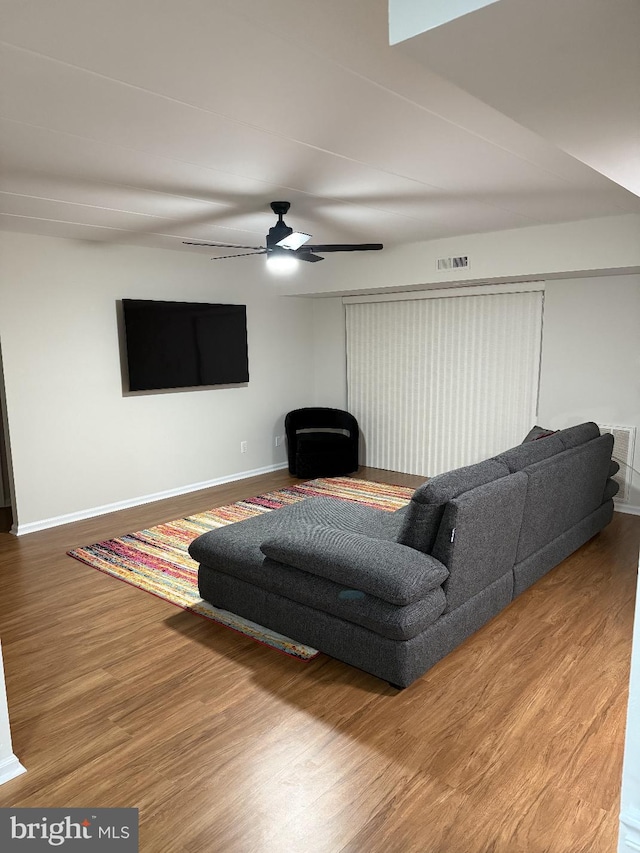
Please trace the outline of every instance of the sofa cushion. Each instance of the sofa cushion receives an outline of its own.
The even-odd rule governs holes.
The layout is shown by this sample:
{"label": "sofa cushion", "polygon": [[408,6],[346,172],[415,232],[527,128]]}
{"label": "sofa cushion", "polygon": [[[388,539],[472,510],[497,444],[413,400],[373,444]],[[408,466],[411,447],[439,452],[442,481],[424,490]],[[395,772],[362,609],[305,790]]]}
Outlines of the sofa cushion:
{"label": "sofa cushion", "polygon": [[446,565],[450,573],[443,586],[447,600],[446,612],[455,609],[512,570],[517,550],[527,490],[527,476],[523,471],[468,491],[448,503],[432,555]]}
{"label": "sofa cushion", "polygon": [[508,475],[509,470],[506,465],[495,460],[485,460],[473,465],[460,468],[435,476],[416,490],[404,512],[404,518],[397,542],[430,554],[435,541],[446,504],[452,499],[457,497],[467,491]]}
{"label": "sofa cushion", "polygon": [[613,458],[610,463],[608,475],[609,477],[613,477],[617,474],[620,469],[620,463]]}
{"label": "sofa cushion", "polygon": [[596,510],[602,503],[613,444],[613,436],[607,434],[531,466],[524,470],[528,478],[527,495],[517,557],[517,562],[524,560]]}
{"label": "sofa cushion", "polygon": [[419,634],[437,620],[444,610],[446,601],[443,589],[439,586],[427,593],[424,598],[410,605],[398,606],[366,593],[268,558],[263,560],[264,589],[282,596],[287,599],[333,615],[353,624],[359,625],[381,636],[394,640],[406,641]]}
{"label": "sofa cushion", "polygon": [[260,545],[267,536],[277,537],[304,524],[325,525],[352,532],[365,533],[374,540],[383,539],[396,540],[402,521],[402,511],[389,512],[355,504],[349,501],[330,498],[311,498],[235,523],[212,530],[196,538],[189,546],[189,554],[198,562],[243,578],[260,586],[263,574],[262,569],[263,555],[260,550]]}
{"label": "sofa cushion", "polygon": [[618,492],[620,487],[618,483],[614,480],[610,478],[606,480],[604,492],[602,500],[603,503],[607,501],[612,499]]}
{"label": "sofa cushion", "polygon": [[260,546],[262,553],[269,558],[369,594],[394,605],[408,605],[425,597],[429,591],[441,585],[448,575],[447,569],[434,558],[399,543],[372,539],[368,535],[358,534],[323,526],[306,525],[265,539]]}
{"label": "sofa cushion", "polygon": [[506,465],[511,473],[517,472],[532,464],[555,455],[563,451],[564,447],[557,434],[524,443],[499,454],[495,459]]}
{"label": "sofa cushion", "polygon": [[600,431],[598,426],[593,422],[586,422],[581,424],[561,430],[557,434],[565,449],[569,449],[583,444],[591,440],[600,436]]}

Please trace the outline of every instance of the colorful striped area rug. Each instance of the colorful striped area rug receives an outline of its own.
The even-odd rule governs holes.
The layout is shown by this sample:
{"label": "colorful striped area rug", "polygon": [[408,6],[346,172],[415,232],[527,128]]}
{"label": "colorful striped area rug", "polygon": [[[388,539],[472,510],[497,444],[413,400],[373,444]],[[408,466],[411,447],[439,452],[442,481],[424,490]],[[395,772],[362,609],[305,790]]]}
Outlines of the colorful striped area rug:
{"label": "colorful striped area rug", "polygon": [[310,660],[318,654],[317,650],[212,605],[200,598],[197,583],[197,566],[186,550],[193,539],[210,530],[246,519],[312,497],[326,497],[349,501],[383,510],[394,511],[407,503],[413,491],[409,488],[344,477],[318,479],[294,485],[191,516],[162,524],[117,538],[74,549],[68,552],[70,556],[176,605],[222,624],[267,645],[303,660]]}

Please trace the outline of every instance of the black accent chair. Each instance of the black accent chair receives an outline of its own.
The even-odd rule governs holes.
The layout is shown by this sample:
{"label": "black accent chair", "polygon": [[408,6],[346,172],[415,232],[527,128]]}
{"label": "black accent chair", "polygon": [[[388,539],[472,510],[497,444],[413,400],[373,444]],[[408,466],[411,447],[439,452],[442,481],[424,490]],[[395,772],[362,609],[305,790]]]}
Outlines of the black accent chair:
{"label": "black accent chair", "polygon": [[346,411],[330,408],[313,407],[294,410],[287,414],[285,419],[289,472],[298,478],[310,478],[328,476],[337,476],[352,473],[358,469],[359,428],[355,417]]}

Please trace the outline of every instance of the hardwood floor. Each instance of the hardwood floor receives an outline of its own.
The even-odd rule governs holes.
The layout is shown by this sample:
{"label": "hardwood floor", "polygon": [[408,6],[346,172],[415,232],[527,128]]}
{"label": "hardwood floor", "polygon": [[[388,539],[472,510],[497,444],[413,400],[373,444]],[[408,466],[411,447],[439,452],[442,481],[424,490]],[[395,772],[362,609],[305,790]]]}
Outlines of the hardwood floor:
{"label": "hardwood floor", "polygon": [[[66,557],[65,550],[286,485],[293,480],[284,471],[21,537],[0,533],[0,619],[14,751],[29,772],[0,787],[0,806],[135,807],[140,809],[141,851],[148,853],[559,853],[611,853],[615,851],[640,519],[617,513],[612,524],[401,694],[375,678],[323,655],[305,665]],[[413,486],[421,479],[368,469],[359,475]]]}

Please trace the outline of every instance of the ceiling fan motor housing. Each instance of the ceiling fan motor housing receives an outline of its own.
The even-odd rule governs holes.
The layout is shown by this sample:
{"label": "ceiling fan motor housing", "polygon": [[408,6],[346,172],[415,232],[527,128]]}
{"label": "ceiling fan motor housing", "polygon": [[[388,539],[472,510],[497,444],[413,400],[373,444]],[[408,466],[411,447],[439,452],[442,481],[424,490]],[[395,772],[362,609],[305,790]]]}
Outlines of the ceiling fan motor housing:
{"label": "ceiling fan motor housing", "polygon": [[267,249],[272,249],[281,240],[293,233],[293,228],[287,226],[283,221],[283,217],[288,211],[290,207],[290,203],[286,201],[275,201],[270,204],[272,210],[279,218],[277,223],[270,229],[266,238]]}

